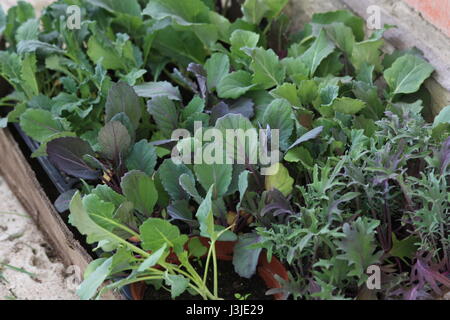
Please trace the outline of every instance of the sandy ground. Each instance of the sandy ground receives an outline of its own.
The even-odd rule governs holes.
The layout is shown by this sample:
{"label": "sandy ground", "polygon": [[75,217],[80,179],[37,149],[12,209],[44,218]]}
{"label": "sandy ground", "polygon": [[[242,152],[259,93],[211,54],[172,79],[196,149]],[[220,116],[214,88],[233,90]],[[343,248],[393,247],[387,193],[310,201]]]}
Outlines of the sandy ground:
{"label": "sandy ground", "polygon": [[10,190],[4,180],[0,176],[0,300],[7,299],[27,299],[31,300],[50,299],[54,300],[59,299],[77,299],[75,292],[80,277],[70,268],[66,268],[58,259],[53,250],[47,243],[44,238]]}

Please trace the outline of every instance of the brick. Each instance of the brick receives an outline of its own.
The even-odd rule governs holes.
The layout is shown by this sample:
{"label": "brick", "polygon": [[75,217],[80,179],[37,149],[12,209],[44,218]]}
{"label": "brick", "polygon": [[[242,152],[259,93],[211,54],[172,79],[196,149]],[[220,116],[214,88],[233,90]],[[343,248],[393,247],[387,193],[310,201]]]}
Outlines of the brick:
{"label": "brick", "polygon": [[448,36],[450,37],[450,0],[402,0],[417,10],[422,13],[423,17],[440,29]]}

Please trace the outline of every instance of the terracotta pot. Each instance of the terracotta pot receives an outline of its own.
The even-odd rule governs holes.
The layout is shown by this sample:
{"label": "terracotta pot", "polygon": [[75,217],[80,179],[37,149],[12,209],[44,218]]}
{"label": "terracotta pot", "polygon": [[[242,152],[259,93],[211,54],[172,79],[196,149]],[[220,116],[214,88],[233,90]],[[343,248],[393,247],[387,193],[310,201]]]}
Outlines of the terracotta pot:
{"label": "terracotta pot", "polygon": [[[277,258],[273,257],[269,263],[267,259],[267,256],[264,251],[260,256],[257,269],[257,273],[264,281],[268,289],[281,288],[281,285],[275,276],[278,276],[285,280],[288,280],[288,274],[284,266]],[[236,242],[225,242],[218,241],[216,244],[216,254],[219,261],[231,261],[233,258],[233,253]],[[130,289],[133,300],[142,300],[144,296],[146,288],[147,287],[144,282],[138,282],[130,285]],[[180,263],[173,253],[169,255],[168,260],[172,263]],[[209,248],[209,239],[200,237],[202,244]],[[274,300],[280,300],[284,299],[283,294],[274,294]]]}
{"label": "terracotta pot", "polygon": [[[280,282],[277,280],[276,276],[277,276],[286,281],[289,279],[287,271],[284,266],[276,257],[272,256],[271,261],[268,263],[267,256],[264,251],[263,254],[260,255],[258,267],[258,274],[263,280],[268,288],[273,289],[282,287]],[[285,298],[282,293],[278,293],[274,295],[275,300],[284,300]]]}

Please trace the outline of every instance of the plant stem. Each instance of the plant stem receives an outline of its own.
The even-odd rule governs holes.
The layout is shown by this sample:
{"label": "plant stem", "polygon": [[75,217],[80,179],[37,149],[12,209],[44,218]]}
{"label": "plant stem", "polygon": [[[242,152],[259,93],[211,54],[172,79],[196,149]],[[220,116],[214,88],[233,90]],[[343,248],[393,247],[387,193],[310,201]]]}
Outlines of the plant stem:
{"label": "plant stem", "polygon": [[211,244],[210,247],[208,251],[207,259],[206,261],[204,274],[203,278],[203,282],[206,283],[207,279],[207,278],[208,271],[209,265],[210,260],[212,252]]}
{"label": "plant stem", "polygon": [[215,245],[215,241],[213,241],[211,245],[212,245],[212,249],[213,263],[214,272],[213,277],[214,275],[214,280],[213,290],[214,296],[218,297],[218,276],[217,263],[217,259]]}

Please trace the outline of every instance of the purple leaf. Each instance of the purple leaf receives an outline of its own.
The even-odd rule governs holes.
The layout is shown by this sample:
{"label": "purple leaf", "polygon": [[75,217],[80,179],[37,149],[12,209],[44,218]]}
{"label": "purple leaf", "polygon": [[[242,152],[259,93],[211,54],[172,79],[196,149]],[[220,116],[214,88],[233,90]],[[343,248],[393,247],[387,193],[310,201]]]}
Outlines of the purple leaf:
{"label": "purple leaf", "polygon": [[440,152],[440,170],[441,174],[444,174],[446,170],[450,163],[450,137],[448,137],[446,141],[443,144],[442,148]]}
{"label": "purple leaf", "polygon": [[100,131],[98,137],[98,142],[100,146],[102,155],[111,160],[116,160],[125,154],[129,150],[131,143],[131,138],[129,133],[127,129],[121,122],[117,121],[111,121],[106,124]]}
{"label": "purple leaf", "polygon": [[200,89],[201,98],[206,100],[207,98],[207,90],[208,92],[207,85],[207,75],[206,71],[201,64],[190,63],[187,69],[190,72],[194,73],[197,79],[198,84]]}
{"label": "purple leaf", "polygon": [[273,190],[268,192],[269,197],[271,201],[271,202],[264,207],[260,214],[262,216],[264,216],[269,213],[272,213],[273,216],[285,215],[289,215],[294,214],[294,212],[291,206],[289,201],[279,190],[275,189]]}
{"label": "purple leaf", "polygon": [[68,210],[69,210],[69,206],[70,202],[74,195],[78,190],[74,189],[71,189],[59,195],[54,204],[55,207],[59,213],[62,213]]}
{"label": "purple leaf", "polygon": [[439,286],[441,284],[450,289],[450,278],[441,273],[438,266],[431,265],[431,254],[425,257],[419,255],[416,262],[412,268],[411,273],[411,282],[417,282],[421,289],[427,283],[435,293],[442,296],[442,292]]}
{"label": "purple leaf", "polygon": [[211,115],[210,122],[213,126],[218,119],[230,113],[236,114],[240,114],[249,119],[254,115],[254,109],[253,111],[254,104],[252,100],[247,98],[241,98],[235,102],[230,106],[226,103],[222,101],[215,105],[211,110]]}
{"label": "purple leaf", "polygon": [[99,178],[99,171],[95,170],[88,165],[83,158],[84,155],[94,155],[94,152],[87,142],[78,138],[70,137],[65,137],[52,140],[47,145],[47,152],[49,160],[60,170],[67,174],[78,178],[92,180]]}

